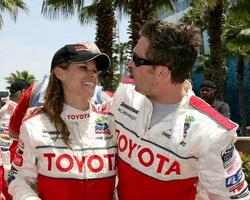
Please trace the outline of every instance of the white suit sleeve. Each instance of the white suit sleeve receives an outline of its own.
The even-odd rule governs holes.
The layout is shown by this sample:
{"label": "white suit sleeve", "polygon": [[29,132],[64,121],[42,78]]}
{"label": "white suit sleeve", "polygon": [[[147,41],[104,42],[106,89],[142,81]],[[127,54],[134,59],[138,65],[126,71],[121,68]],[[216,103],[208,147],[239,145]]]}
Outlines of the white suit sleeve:
{"label": "white suit sleeve", "polygon": [[40,199],[37,193],[32,187],[36,182],[38,173],[37,171],[36,160],[36,154],[34,145],[32,141],[32,134],[31,130],[28,129],[28,125],[24,122],[20,130],[20,140],[19,138],[18,146],[15,157],[12,164],[13,168],[14,168],[10,174],[8,178],[9,188],[9,193],[13,196],[13,200],[36,200]]}
{"label": "white suit sleeve", "polygon": [[219,136],[208,146],[207,151],[202,154],[198,159],[199,187],[200,185],[201,190],[205,190],[210,200],[225,200],[234,199],[249,200],[250,198],[247,183],[245,180],[245,177],[241,167],[242,162],[238,152],[237,151],[234,146],[236,136],[235,129],[234,130],[215,133]]}

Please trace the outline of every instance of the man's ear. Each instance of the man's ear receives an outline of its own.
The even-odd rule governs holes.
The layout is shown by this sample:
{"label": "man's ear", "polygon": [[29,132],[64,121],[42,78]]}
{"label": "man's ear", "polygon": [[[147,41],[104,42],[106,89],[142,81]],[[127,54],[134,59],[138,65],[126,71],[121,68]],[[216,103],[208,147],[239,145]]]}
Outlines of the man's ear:
{"label": "man's ear", "polygon": [[157,74],[160,79],[164,79],[168,78],[171,79],[171,71],[165,66],[161,65],[157,67],[156,70]]}

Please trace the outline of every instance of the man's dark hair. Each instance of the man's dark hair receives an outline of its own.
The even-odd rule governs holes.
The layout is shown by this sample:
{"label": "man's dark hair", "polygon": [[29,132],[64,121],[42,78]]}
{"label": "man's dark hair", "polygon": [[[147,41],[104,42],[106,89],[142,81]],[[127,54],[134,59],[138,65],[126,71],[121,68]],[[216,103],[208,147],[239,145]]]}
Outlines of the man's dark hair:
{"label": "man's dark hair", "polygon": [[200,45],[201,41],[200,33],[199,29],[191,25],[183,24],[175,24],[157,21],[150,21],[143,25],[141,32],[141,36],[146,37],[149,41],[149,46],[146,51],[146,55],[150,61],[164,65],[168,66],[171,71],[172,79],[173,83],[181,83],[189,77],[197,55],[197,49]]}

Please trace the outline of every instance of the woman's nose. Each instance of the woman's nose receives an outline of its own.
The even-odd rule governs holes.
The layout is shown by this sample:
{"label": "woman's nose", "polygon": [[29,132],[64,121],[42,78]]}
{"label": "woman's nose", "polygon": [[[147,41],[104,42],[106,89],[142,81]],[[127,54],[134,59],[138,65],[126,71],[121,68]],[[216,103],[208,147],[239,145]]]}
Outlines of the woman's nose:
{"label": "woman's nose", "polygon": [[128,65],[129,68],[131,68],[135,66],[134,62],[132,61],[134,60],[129,60]]}
{"label": "woman's nose", "polygon": [[96,78],[97,77],[97,73],[95,72],[90,72],[88,73],[89,77],[95,77]]}

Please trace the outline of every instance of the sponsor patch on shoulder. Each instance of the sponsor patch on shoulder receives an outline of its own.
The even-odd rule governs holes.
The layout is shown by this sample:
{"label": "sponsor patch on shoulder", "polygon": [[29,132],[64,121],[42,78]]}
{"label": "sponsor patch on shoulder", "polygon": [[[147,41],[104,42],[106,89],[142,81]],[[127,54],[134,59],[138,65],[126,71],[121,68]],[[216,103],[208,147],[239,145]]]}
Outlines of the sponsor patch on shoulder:
{"label": "sponsor patch on shoulder", "polygon": [[229,192],[234,193],[239,192],[243,189],[244,185],[244,180],[242,181],[238,184],[234,186],[229,189]]}
{"label": "sponsor patch on shoulder", "polygon": [[248,196],[249,195],[249,191],[247,187],[241,192],[241,193],[230,197],[230,199],[243,199],[243,198]]}
{"label": "sponsor patch on shoulder", "polygon": [[221,150],[221,156],[223,163],[224,168],[226,169],[231,166],[234,162],[236,158],[234,154],[234,146],[233,144],[229,144],[222,152]]}
{"label": "sponsor patch on shoulder", "polygon": [[226,187],[228,188],[236,185],[241,182],[242,176],[243,178],[243,174],[242,169],[239,169],[235,174],[227,178],[226,179]]}
{"label": "sponsor patch on shoulder", "polygon": [[97,116],[95,123],[96,121],[95,129],[95,133],[98,134],[110,134],[111,132],[108,125],[108,117],[105,115],[98,115],[98,118]]}

